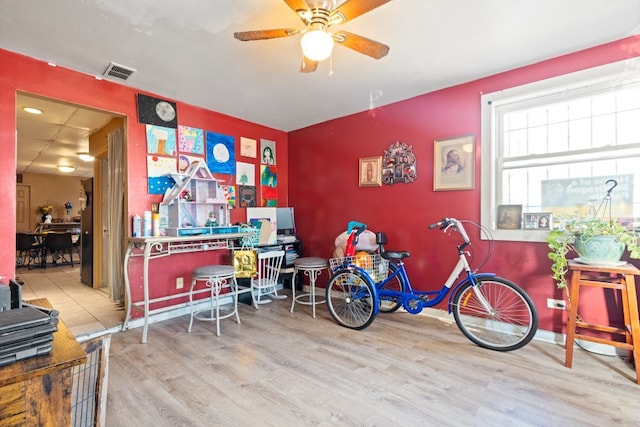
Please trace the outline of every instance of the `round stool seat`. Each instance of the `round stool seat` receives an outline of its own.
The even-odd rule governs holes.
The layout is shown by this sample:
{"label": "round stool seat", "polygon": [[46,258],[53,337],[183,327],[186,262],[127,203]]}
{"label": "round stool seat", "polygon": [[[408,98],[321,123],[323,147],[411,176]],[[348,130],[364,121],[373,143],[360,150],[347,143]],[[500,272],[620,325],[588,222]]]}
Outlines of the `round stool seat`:
{"label": "round stool seat", "polygon": [[[312,306],[312,318],[316,317],[315,305],[326,302],[324,299],[316,300],[316,291],[315,287],[317,278],[322,271],[328,268],[329,264],[326,259],[318,257],[303,257],[295,260],[294,265],[294,274],[292,282],[292,300],[291,311],[292,313],[296,302],[300,304],[308,305]],[[302,272],[309,277],[309,292],[296,295],[296,280],[298,271]]]}
{"label": "round stool seat", "polygon": [[301,269],[305,269],[320,268],[320,269],[328,267],[328,260],[318,257],[304,257],[302,258],[298,258],[294,263],[295,268]]}
{"label": "round stool seat", "polygon": [[192,275],[200,277],[205,276],[223,276],[234,275],[235,271],[233,266],[221,265],[208,265],[206,266],[202,266],[194,269]]}
{"label": "round stool seat", "polygon": [[[192,272],[192,281],[189,293],[189,304],[191,313],[188,332],[191,332],[194,319],[216,322],[216,335],[220,336],[220,320],[230,317],[235,316],[237,323],[240,324],[237,305],[238,295],[238,290],[235,275],[235,270],[233,266],[225,265],[206,265],[195,268]],[[209,297],[210,303],[209,308],[201,309],[195,312],[194,303],[194,294],[205,292],[209,293]],[[227,313],[223,315],[220,311],[221,298],[228,296],[232,297],[232,309]],[[206,282],[206,289],[194,290],[197,282]],[[226,293],[222,290],[229,290]]]}

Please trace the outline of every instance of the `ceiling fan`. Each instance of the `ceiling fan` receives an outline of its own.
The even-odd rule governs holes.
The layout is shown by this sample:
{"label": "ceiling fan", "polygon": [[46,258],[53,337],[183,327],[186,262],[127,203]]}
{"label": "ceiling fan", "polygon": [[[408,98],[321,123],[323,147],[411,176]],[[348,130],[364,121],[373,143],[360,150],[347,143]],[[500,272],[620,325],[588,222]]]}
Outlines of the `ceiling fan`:
{"label": "ceiling fan", "polygon": [[312,72],[316,70],[318,62],[328,58],[331,54],[334,42],[378,60],[388,54],[389,47],[383,44],[355,34],[340,30],[334,32],[328,31],[331,27],[348,21],[366,13],[392,0],[348,0],[335,8],[329,9],[330,0],[284,0],[290,8],[296,12],[305,25],[303,30],[291,28],[236,32],[233,37],[241,41],[249,41],[285,37],[302,34],[301,44],[303,53],[303,57],[300,71],[306,73]]}

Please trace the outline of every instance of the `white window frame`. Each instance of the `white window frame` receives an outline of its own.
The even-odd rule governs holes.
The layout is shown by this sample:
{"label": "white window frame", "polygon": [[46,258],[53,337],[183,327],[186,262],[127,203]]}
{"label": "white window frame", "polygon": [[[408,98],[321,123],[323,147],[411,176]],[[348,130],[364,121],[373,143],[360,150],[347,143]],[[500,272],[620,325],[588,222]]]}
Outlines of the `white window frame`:
{"label": "white window frame", "polygon": [[497,127],[497,109],[501,106],[514,103],[555,96],[570,91],[583,92],[595,87],[613,87],[622,82],[640,82],[640,58],[633,58],[532,83],[487,94],[481,95],[481,224],[490,230],[494,240],[545,242],[549,231],[528,229],[510,230],[497,229],[497,205],[496,201],[499,196],[498,178],[500,173],[497,157],[498,144]]}

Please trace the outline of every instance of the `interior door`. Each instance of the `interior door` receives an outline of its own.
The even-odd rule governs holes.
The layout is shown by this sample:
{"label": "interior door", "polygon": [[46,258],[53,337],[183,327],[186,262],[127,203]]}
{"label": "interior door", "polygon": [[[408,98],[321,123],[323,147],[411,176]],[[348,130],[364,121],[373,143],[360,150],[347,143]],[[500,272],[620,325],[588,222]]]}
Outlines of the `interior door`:
{"label": "interior door", "polygon": [[32,231],[30,223],[30,198],[30,188],[28,185],[16,184],[16,231]]}
{"label": "interior door", "polygon": [[93,177],[82,181],[82,185],[85,193],[86,201],[86,207],[82,210],[81,219],[81,282],[89,286],[93,286],[93,201],[94,197],[93,190]]}

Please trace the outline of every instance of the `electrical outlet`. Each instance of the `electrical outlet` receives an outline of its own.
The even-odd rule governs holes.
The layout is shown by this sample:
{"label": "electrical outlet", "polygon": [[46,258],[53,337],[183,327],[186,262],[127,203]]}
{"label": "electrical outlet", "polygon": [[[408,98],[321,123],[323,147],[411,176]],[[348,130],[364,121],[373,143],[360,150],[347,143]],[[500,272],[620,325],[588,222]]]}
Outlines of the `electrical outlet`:
{"label": "electrical outlet", "polygon": [[184,285],[183,277],[177,277],[176,280],[176,289],[181,289],[185,286]]}
{"label": "electrical outlet", "polygon": [[566,310],[566,303],[564,300],[560,300],[549,298],[547,300],[547,307],[551,309],[555,309]]}

